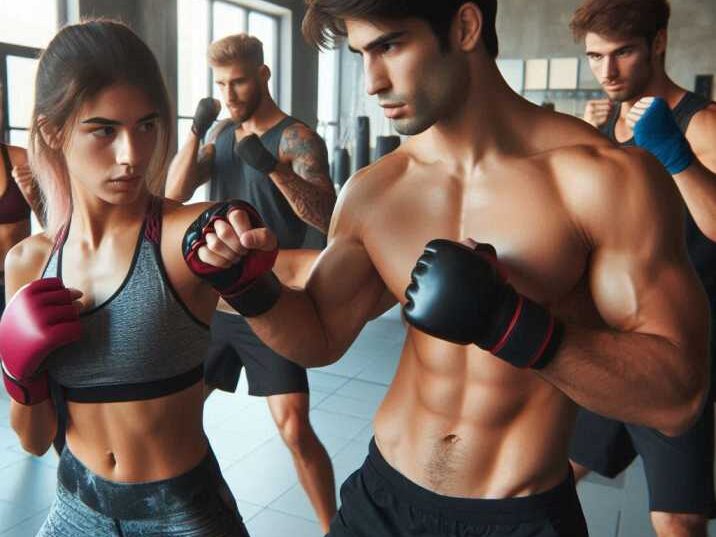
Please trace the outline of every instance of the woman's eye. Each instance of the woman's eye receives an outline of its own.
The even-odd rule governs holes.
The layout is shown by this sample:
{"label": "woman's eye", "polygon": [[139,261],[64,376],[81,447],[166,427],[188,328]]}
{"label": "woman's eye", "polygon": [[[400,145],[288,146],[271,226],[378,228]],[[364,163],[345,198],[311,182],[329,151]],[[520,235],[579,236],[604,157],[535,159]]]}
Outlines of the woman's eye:
{"label": "woman's eye", "polygon": [[100,128],[93,131],[92,130],[92,135],[93,135],[99,138],[103,138],[108,137],[114,134],[115,133],[115,129],[113,127],[109,126],[105,126]]}
{"label": "woman's eye", "polygon": [[149,132],[153,131],[156,127],[156,126],[155,122],[151,121],[143,123],[139,126],[140,133],[141,132]]}

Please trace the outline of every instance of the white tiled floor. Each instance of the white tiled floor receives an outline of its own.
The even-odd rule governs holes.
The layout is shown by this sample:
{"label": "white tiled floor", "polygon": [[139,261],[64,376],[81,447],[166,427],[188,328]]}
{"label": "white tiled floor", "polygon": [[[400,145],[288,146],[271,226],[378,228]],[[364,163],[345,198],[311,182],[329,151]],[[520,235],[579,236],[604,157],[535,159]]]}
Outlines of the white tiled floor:
{"label": "white tiled floor", "polygon": [[[205,412],[205,427],[226,479],[238,500],[240,509],[252,537],[319,537],[321,533],[310,505],[298,483],[289,453],[278,435],[264,399],[246,396],[246,380],[242,377],[237,394],[215,392],[208,401]],[[367,325],[353,346],[339,362],[329,367],[308,372],[311,391],[311,422],[333,461],[337,487],[362,464],[372,432],[371,419],[395,372],[404,334],[396,309]],[[51,453],[40,459],[24,454],[8,424],[8,401],[3,392],[0,396],[0,537],[32,537],[42,523],[54,495],[56,456]],[[624,475],[612,481],[589,477],[579,488],[592,537],[645,537],[653,535],[649,525],[643,469],[638,461]]]}

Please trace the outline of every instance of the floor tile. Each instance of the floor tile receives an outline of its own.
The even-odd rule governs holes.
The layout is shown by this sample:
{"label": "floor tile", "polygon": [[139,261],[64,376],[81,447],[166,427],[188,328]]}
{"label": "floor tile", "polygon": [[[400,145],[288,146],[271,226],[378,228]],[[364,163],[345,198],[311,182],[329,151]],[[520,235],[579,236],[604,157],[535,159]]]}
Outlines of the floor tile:
{"label": "floor tile", "polygon": [[247,527],[249,532],[252,537],[276,537],[280,536],[301,537],[322,537],[323,534],[318,524],[309,520],[268,509],[263,509],[258,515],[248,522]]}

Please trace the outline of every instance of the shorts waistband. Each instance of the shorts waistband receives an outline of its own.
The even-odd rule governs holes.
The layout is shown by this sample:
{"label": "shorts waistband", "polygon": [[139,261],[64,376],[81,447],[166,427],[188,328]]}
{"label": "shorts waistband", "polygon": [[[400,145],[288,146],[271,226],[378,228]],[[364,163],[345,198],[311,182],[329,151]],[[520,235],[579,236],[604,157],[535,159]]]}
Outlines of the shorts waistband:
{"label": "shorts waistband", "polygon": [[465,498],[444,496],[426,489],[411,481],[389,465],[380,452],[374,439],[370,439],[369,454],[363,467],[363,471],[368,471],[389,484],[396,493],[414,506],[426,510],[448,513],[451,518],[474,524],[528,522],[542,520],[556,514],[577,508],[579,504],[576,492],[574,480],[571,470],[564,481],[550,490],[529,496],[498,499]]}
{"label": "shorts waistband", "polygon": [[90,470],[64,446],[58,467],[58,481],[70,494],[76,494],[83,503],[93,510],[111,518],[123,520],[136,519],[148,519],[183,510],[187,503],[195,499],[202,494],[208,494],[217,486],[221,478],[218,464],[210,448],[199,464],[185,473],[168,479],[148,482],[130,483],[113,482],[95,474]]}

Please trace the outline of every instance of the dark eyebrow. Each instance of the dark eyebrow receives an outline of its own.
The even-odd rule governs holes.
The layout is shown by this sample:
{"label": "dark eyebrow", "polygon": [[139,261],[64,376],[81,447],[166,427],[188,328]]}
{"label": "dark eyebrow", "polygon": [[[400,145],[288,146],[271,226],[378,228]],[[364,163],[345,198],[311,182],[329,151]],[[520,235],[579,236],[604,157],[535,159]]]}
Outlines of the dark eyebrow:
{"label": "dark eyebrow", "polygon": [[[403,36],[408,32],[405,31],[397,31],[385,34],[377,38],[366,45],[363,49],[368,52],[386,43]],[[349,50],[353,53],[361,54],[360,51],[348,45]]]}
{"label": "dark eyebrow", "polygon": [[[82,124],[97,124],[107,126],[113,126],[122,125],[119,121],[101,117],[94,117],[81,121]],[[157,112],[153,112],[145,116],[144,116],[137,121],[137,124],[141,123],[158,118],[160,114]]]}

